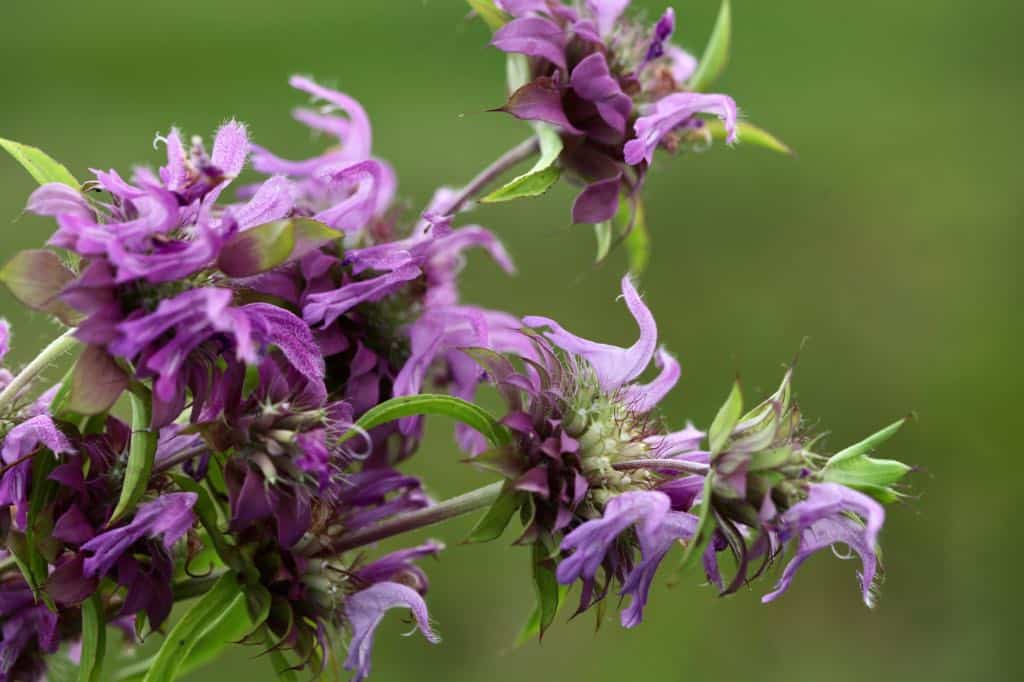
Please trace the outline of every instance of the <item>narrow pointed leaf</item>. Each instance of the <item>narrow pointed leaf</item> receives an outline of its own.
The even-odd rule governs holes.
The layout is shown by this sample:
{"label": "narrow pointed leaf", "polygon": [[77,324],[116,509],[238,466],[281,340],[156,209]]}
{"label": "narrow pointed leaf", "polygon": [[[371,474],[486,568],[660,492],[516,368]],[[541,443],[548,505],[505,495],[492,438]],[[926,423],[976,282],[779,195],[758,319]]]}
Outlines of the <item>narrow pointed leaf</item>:
{"label": "narrow pointed leaf", "polygon": [[700,92],[705,90],[720,76],[728,62],[731,40],[731,10],[729,0],[723,0],[710,39],[700,60],[696,71],[688,83],[689,89]]}
{"label": "narrow pointed leaf", "polygon": [[26,169],[29,173],[40,185],[52,182],[62,183],[78,189],[80,184],[67,168],[36,147],[26,145],[2,138],[0,138],[0,145]]}
{"label": "narrow pointed leaf", "polygon": [[742,395],[738,379],[734,384],[726,401],[716,415],[708,432],[709,445],[712,457],[720,453],[725,446],[742,413]]}
{"label": "narrow pointed leaf", "polygon": [[0,280],[20,302],[29,307],[53,315],[66,324],[74,325],[81,316],[58,297],[64,288],[75,279],[74,273],[66,267],[57,254],[51,251],[39,249],[17,252],[0,270]]}
{"label": "narrow pointed leaf", "polygon": [[[786,155],[795,156],[794,150],[771,133],[753,124],[741,120],[737,125],[737,139],[739,143],[760,147]],[[728,134],[723,123],[718,119],[706,120],[705,130],[710,134],[712,139],[718,141],[725,141]]]}
{"label": "narrow pointed leaf", "polygon": [[245,639],[261,626],[268,616],[271,600],[270,593],[261,584],[245,589],[240,599],[236,598],[213,626],[206,630],[182,661],[176,675],[179,678],[213,661],[230,645]]}
{"label": "narrow pointed leaf", "polygon": [[595,262],[600,263],[606,258],[610,250],[612,241],[612,226],[610,222],[606,221],[594,224],[595,233],[597,248],[596,253]]}
{"label": "narrow pointed leaf", "polygon": [[650,258],[651,246],[650,234],[646,224],[643,203],[638,201],[636,205],[636,213],[633,226],[628,232],[624,242],[627,255],[628,266],[631,273],[638,276],[645,270]]}
{"label": "narrow pointed leaf", "polygon": [[151,398],[139,395],[134,391],[129,393],[132,416],[132,433],[129,450],[129,455],[120,497],[108,524],[112,524],[133,511],[145,493],[152,470],[158,442],[158,434],[150,429],[152,415]]}
{"label": "narrow pointed leaf", "polygon": [[714,474],[710,473],[705,479],[700,507],[697,513],[698,517],[698,523],[697,528],[691,540],[686,546],[678,567],[675,571],[677,575],[688,569],[694,560],[704,552],[712,535],[714,523],[711,507]]}
{"label": "narrow pointed leaf", "polygon": [[203,486],[187,476],[173,472],[169,475],[182,490],[196,494],[197,498],[193,509],[207,533],[211,543],[220,559],[228,566],[238,571],[242,572],[245,566],[236,548],[229,543],[220,529],[218,509],[214,499]]}
{"label": "narrow pointed leaf", "polygon": [[506,483],[501,494],[498,498],[475,525],[466,539],[465,543],[480,543],[487,542],[497,539],[502,535],[515,513],[522,505],[525,497],[524,493],[512,489],[510,483]]}
{"label": "narrow pointed leaf", "polygon": [[102,672],[102,667],[106,646],[106,628],[103,604],[98,594],[94,594],[83,603],[81,611],[82,615],[82,628],[79,682],[99,682],[103,679]]}
{"label": "narrow pointed leaf", "polygon": [[495,203],[536,196],[543,194],[555,184],[561,175],[561,171],[555,164],[563,148],[563,144],[560,136],[553,126],[539,121],[533,124],[540,148],[540,156],[531,169],[483,198],[481,203]]}
{"label": "narrow pointed leaf", "polygon": [[825,467],[838,465],[846,461],[868,454],[893,436],[903,427],[908,419],[904,418],[871,435],[858,443],[848,447],[832,456]]}
{"label": "narrow pointed leaf", "polygon": [[557,167],[553,166],[537,171],[531,171],[518,177],[481,199],[481,203],[497,203],[538,196],[544,194],[557,182],[561,175],[561,170]]}
{"label": "narrow pointed leaf", "polygon": [[475,429],[483,435],[496,447],[507,442],[508,436],[507,430],[484,408],[469,402],[452,396],[439,394],[422,394],[393,398],[370,409],[357,421],[354,427],[338,440],[342,442],[358,435],[360,430],[367,431],[382,424],[406,417],[422,415],[441,415],[450,417]]}
{"label": "narrow pointed leaf", "polygon": [[237,614],[236,609],[240,608],[246,613],[246,599],[236,574],[228,573],[216,581],[211,589],[196,602],[181,617],[168,634],[162,645],[153,659],[150,667],[144,678],[144,682],[172,682],[177,678],[182,667],[190,653],[208,635],[212,635],[209,639],[214,641],[218,624],[229,614]]}
{"label": "narrow pointed leaf", "polygon": [[547,557],[547,552],[542,543],[537,542],[532,545],[533,582],[536,600],[536,605],[527,622],[517,637],[516,646],[520,646],[535,637],[542,637],[555,618],[563,603],[568,590],[568,586],[560,585]]}

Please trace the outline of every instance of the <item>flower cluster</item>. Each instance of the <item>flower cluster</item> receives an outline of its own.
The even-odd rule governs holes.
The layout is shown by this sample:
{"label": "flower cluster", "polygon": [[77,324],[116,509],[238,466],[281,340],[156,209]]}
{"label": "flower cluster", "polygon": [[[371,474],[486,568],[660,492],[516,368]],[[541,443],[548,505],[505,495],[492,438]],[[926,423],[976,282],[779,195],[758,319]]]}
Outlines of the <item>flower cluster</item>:
{"label": "flower cluster", "polygon": [[[792,554],[767,602],[787,590],[800,564],[821,548],[845,544],[862,559],[862,591],[869,604],[880,572],[877,546],[886,504],[904,496],[896,486],[909,467],[869,456],[902,422],[832,456],[817,454],[791,395],[791,370],[776,393],[744,415],[738,386],[708,429],[670,429],[658,406],[680,378],[680,363],[658,343],[657,325],[632,276],[622,278],[622,297],[640,329],[637,341],[626,349],[581,338],[547,317],[519,317],[461,301],[458,282],[467,249],[478,249],[507,274],[516,271],[500,240],[482,226],[459,224],[487,184],[530,154],[541,153],[535,170],[505,186],[504,197],[528,196],[529,175],[563,169],[586,184],[572,211],[577,221],[600,223],[619,213],[622,196],[634,205],[655,148],[673,149],[706,129],[700,114],[717,115],[730,142],[739,130],[731,98],[700,93],[697,61],[670,42],[676,21],[670,9],[652,27],[624,18],[626,0],[476,2],[496,28],[492,42],[527,70],[503,110],[538,124],[536,136],[461,188],[442,187],[416,216],[402,211],[395,170],[374,155],[369,117],[357,100],[300,76],[290,82],[314,103],[294,113],[299,122],[334,139],[327,150],[296,162],[252,143],[245,125],[233,120],[219,127],[209,147],[174,128],[156,139],[167,155],[158,169],[96,170],[84,184],[38,149],[2,141],[42,179],[27,208],[57,223],[46,247],[16,254],[0,272],[0,279],[18,300],[69,328],[19,372],[0,368],[0,590],[0,682],[43,680],[54,661],[72,656],[88,679],[101,679],[106,625],[121,628],[129,645],[161,632],[165,641],[152,659],[121,662],[148,669],[146,680],[175,680],[235,641],[260,648],[278,669],[348,670],[356,682],[369,675],[375,629],[388,610],[406,609],[427,641],[440,641],[427,612],[428,577],[419,563],[445,549],[433,539],[379,554],[376,543],[464,513],[487,508],[469,540],[499,538],[518,511],[522,526],[515,544],[530,546],[540,602],[524,634],[543,634],[561,605],[566,588],[580,582],[579,612],[615,591],[630,599],[620,618],[626,628],[640,623],[657,569],[672,547],[701,560],[709,582],[726,594],[762,575],[779,556]],[[401,468],[419,449],[425,416],[439,413],[457,419],[456,440],[474,467],[500,474],[503,480],[449,500],[434,501],[422,481]],[[78,352],[64,378],[48,386],[40,375],[60,354]],[[499,420],[475,402],[480,391],[496,391],[508,408]],[[0,363],[11,346],[10,328],[0,319]],[[176,622],[170,615],[179,601],[192,604]],[[727,550],[734,558],[734,575],[724,577]]]}

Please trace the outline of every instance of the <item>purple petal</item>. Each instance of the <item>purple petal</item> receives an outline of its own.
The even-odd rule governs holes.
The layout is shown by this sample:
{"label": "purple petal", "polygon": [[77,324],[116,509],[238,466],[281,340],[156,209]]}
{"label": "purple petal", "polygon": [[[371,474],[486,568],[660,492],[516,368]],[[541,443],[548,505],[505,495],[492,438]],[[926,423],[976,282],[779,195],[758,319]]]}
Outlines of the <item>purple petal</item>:
{"label": "purple petal", "polygon": [[673,8],[667,8],[664,13],[655,24],[651,41],[644,59],[644,63],[657,59],[665,54],[665,43],[671,36],[675,29],[675,16]]}
{"label": "purple petal", "polygon": [[10,338],[11,336],[9,323],[4,319],[0,317],[0,362],[3,361],[10,348]]}
{"label": "purple petal", "polygon": [[568,119],[562,103],[562,93],[558,85],[549,78],[540,78],[522,86],[511,95],[505,105],[497,111],[502,111],[522,120],[537,120],[546,122],[559,127],[571,134],[581,135],[582,131],[572,124]]}
{"label": "purple petal", "polygon": [[291,183],[285,178],[281,176],[274,176],[262,184],[248,202],[240,207],[231,209],[231,215],[240,231],[252,227],[288,217],[291,213],[294,205],[293,189]]}
{"label": "purple petal", "polygon": [[655,103],[650,113],[637,119],[635,126],[636,138],[626,143],[624,153],[626,164],[635,165],[642,161],[651,162],[654,152],[662,138],[673,130],[699,113],[715,115],[722,120],[728,133],[727,142],[731,144],[736,139],[737,110],[736,105],[732,98],[725,95],[686,92],[667,95]]}
{"label": "purple petal", "polygon": [[616,215],[619,205],[621,180],[622,174],[618,173],[613,177],[597,181],[590,184],[577,196],[572,208],[573,223],[595,224],[610,220]]}
{"label": "purple petal", "polygon": [[344,607],[345,615],[352,632],[348,655],[344,664],[345,669],[353,672],[352,682],[362,682],[370,673],[374,632],[385,614],[389,609],[404,607],[410,610],[416,622],[417,627],[432,644],[441,640],[431,629],[426,605],[419,593],[405,585],[389,582],[381,582],[354,594],[347,599]]}
{"label": "purple petal", "polygon": [[145,537],[154,538],[161,537],[165,548],[170,549],[196,521],[192,510],[197,498],[195,493],[170,493],[162,496],[151,502],[139,506],[132,521],[127,525],[101,533],[82,545],[82,550],[93,554],[85,560],[84,573],[87,577],[103,576],[107,574],[122,556],[136,542]]}
{"label": "purple petal", "polygon": [[655,357],[655,363],[661,370],[657,378],[644,385],[633,384],[626,387],[622,395],[623,402],[630,406],[631,410],[637,413],[646,413],[653,409],[677,383],[680,377],[681,369],[677,360],[663,348],[660,348]]}
{"label": "purple petal", "polygon": [[303,319],[310,324],[319,323],[326,328],[338,318],[360,303],[378,300],[402,287],[406,283],[420,276],[421,270],[412,264],[389,273],[367,280],[363,280],[346,284],[336,290],[310,295],[303,307]]}
{"label": "purple petal", "polygon": [[624,596],[628,595],[632,597],[631,604],[621,612],[621,625],[626,628],[633,628],[641,622],[644,608],[648,599],[649,590],[658,567],[666,554],[677,541],[689,539],[695,532],[699,521],[697,517],[691,514],[680,512],[669,512],[654,533],[638,532],[642,561],[632,570],[623,584],[620,593]]}
{"label": "purple petal", "polygon": [[614,25],[618,20],[629,4],[631,0],[586,0],[586,6],[596,21],[599,31],[601,35],[608,35],[612,32]]}
{"label": "purple petal", "polygon": [[862,594],[865,604],[869,607],[873,606],[872,586],[877,569],[878,561],[873,544],[869,541],[864,527],[852,519],[842,516],[821,519],[801,532],[795,555],[786,566],[774,590],[762,597],[762,602],[767,603],[776,599],[788,589],[794,579],[796,572],[806,559],[819,550],[839,544],[845,544],[857,554],[862,561],[863,571],[860,575]]}
{"label": "purple petal", "polygon": [[363,229],[376,212],[378,205],[378,194],[385,185],[385,167],[377,160],[370,159],[354,164],[344,164],[326,167],[319,172],[319,179],[335,186],[347,186],[354,185],[354,191],[342,201],[316,214],[315,219],[343,232],[350,232]]}
{"label": "purple petal", "polygon": [[638,533],[653,538],[670,510],[670,500],[665,494],[649,491],[623,493],[613,498],[606,504],[602,518],[584,522],[564,537],[560,546],[563,552],[573,551],[571,555],[561,561],[557,567],[556,576],[560,583],[569,584],[580,578],[588,581],[594,578],[606,554],[621,533],[633,525],[638,525]]}
{"label": "purple petal", "polygon": [[657,340],[657,329],[655,320],[635,288],[629,276],[625,276],[621,283],[623,296],[640,329],[640,337],[631,347],[625,348],[589,341],[568,332],[550,318],[531,316],[523,318],[523,324],[529,327],[550,327],[545,336],[565,351],[584,357],[592,366],[604,391],[614,391],[637,377],[649,364],[655,351]]}
{"label": "purple petal", "polygon": [[180,133],[177,128],[172,128],[166,138],[156,138],[154,144],[162,139],[165,143],[168,161],[166,166],[160,168],[159,173],[161,182],[170,190],[174,192],[179,192],[185,189],[189,181],[189,175],[185,152],[181,139]]}
{"label": "purple petal", "polygon": [[671,67],[671,75],[676,84],[680,85],[686,82],[696,72],[698,65],[698,61],[695,57],[679,47],[670,43],[664,45],[664,50],[670,61]]}
{"label": "purple petal", "polygon": [[566,67],[565,55],[566,41],[565,31],[557,24],[543,17],[518,17],[496,31],[491,42],[493,46],[505,52],[517,53],[546,59],[564,71]]}
{"label": "purple petal", "polygon": [[[347,124],[342,128],[334,125],[334,132],[345,132],[340,137],[347,157],[353,160],[363,160],[369,158],[372,138],[372,131],[369,117],[363,107],[353,98],[343,93],[326,88],[305,77],[294,76],[288,81],[292,87],[306,92],[314,97],[343,112],[348,116]],[[324,129],[322,120],[318,119],[320,129]],[[300,120],[304,120],[301,116],[297,116]]]}
{"label": "purple petal", "polygon": [[224,176],[228,178],[238,177],[244,167],[249,151],[248,133],[244,125],[236,121],[232,120],[220,127],[216,135],[210,159],[211,164]]}
{"label": "purple petal", "polygon": [[627,121],[632,110],[632,100],[622,92],[618,82],[611,74],[605,56],[598,51],[581,60],[572,71],[570,85],[580,97],[597,105],[598,111],[606,123],[620,133],[625,131]]}

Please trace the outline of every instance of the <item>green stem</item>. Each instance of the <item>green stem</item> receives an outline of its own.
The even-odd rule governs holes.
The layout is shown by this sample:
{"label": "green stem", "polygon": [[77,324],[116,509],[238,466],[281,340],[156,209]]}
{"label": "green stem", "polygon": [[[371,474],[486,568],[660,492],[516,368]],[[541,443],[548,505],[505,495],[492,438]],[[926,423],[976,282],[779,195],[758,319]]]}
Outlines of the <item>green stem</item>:
{"label": "green stem", "polygon": [[531,137],[510,149],[483,170],[466,185],[442,205],[434,208],[435,212],[440,215],[451,215],[455,213],[507,170],[530,157],[539,150],[539,143],[537,137]]}
{"label": "green stem", "polygon": [[12,380],[0,393],[0,414],[4,413],[30,383],[54,361],[77,344],[78,342],[73,336],[75,329],[70,329],[53,341],[16,376]]}
{"label": "green stem", "polygon": [[497,482],[444,501],[430,507],[394,517],[375,526],[355,531],[341,536],[332,542],[330,547],[333,553],[339,553],[373,543],[386,538],[391,537],[425,527],[481,509],[493,503],[501,493],[504,483]]}

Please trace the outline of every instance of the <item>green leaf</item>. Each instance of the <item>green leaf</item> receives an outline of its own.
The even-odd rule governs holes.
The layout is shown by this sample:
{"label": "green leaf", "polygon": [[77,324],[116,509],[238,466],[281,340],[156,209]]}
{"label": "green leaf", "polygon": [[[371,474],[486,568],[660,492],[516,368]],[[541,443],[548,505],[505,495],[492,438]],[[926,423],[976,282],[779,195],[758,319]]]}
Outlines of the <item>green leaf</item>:
{"label": "green leaf", "polygon": [[82,316],[61,300],[59,296],[67,285],[75,279],[74,273],[66,267],[57,254],[51,251],[39,249],[17,252],[4,266],[0,272],[0,280],[21,303],[33,309],[51,314],[66,324],[74,325]]}
{"label": "green leaf", "polygon": [[509,16],[495,5],[492,0],[467,0],[474,13],[482,19],[493,32],[504,26],[510,20]]}
{"label": "green leaf", "polygon": [[317,247],[339,238],[340,234],[323,223],[307,218],[298,218],[287,220],[280,220],[250,228],[236,235],[225,244],[218,258],[217,265],[220,270],[231,277],[249,277],[272,269],[291,259],[299,258]]}
{"label": "green leaf", "polygon": [[507,430],[488,412],[482,407],[453,396],[438,394],[422,394],[392,398],[370,409],[357,421],[353,428],[340,437],[339,443],[382,424],[409,416],[428,415],[441,415],[450,417],[475,429],[485,436],[492,445],[499,446],[507,442],[509,436]]}
{"label": "green leaf", "polygon": [[509,54],[506,58],[506,73],[508,90],[510,94],[514,93],[527,83],[530,79],[530,69],[529,62],[524,54]]}
{"label": "green leaf", "polygon": [[[740,120],[737,124],[737,141],[791,156],[795,156],[793,150],[786,144],[769,132],[753,124]],[[728,136],[723,122],[717,118],[706,121],[704,128],[711,136],[712,140],[724,141]]]}
{"label": "green leaf", "polygon": [[102,674],[102,667],[106,646],[106,629],[104,609],[102,601],[98,593],[93,595],[82,604],[82,629],[79,682],[99,682],[103,679]]}
{"label": "green leaf", "polygon": [[172,472],[169,475],[182,490],[196,494],[196,503],[193,509],[206,532],[214,549],[224,564],[239,572],[244,572],[247,567],[235,547],[228,542],[220,529],[218,506],[214,499],[204,487],[186,475]]}
{"label": "green leaf", "polygon": [[132,431],[127,466],[119,500],[108,524],[112,524],[127,514],[132,512],[146,491],[153,466],[158,440],[158,434],[150,429],[152,414],[151,397],[139,395],[133,391],[129,393],[132,416]]}
{"label": "green leaf", "polygon": [[726,401],[719,410],[708,431],[709,444],[712,458],[723,450],[734,428],[738,422],[742,413],[742,395],[738,379],[734,384]]}
{"label": "green leaf", "polygon": [[551,166],[537,171],[531,171],[519,176],[481,199],[481,203],[497,203],[542,195],[546,192],[557,182],[561,175],[561,169],[555,166]]}
{"label": "green leaf", "polygon": [[697,69],[688,83],[688,89],[700,92],[705,90],[720,76],[728,61],[731,41],[731,10],[729,0],[723,0],[709,41],[701,58]]}
{"label": "green leaf", "polygon": [[71,372],[66,399],[61,408],[76,415],[89,416],[103,414],[113,406],[129,384],[129,376],[104,349],[97,346],[88,346],[78,359]]}
{"label": "green leaf", "polygon": [[554,568],[543,543],[537,542],[532,545],[532,562],[533,582],[536,599],[535,607],[529,619],[517,637],[516,645],[520,646],[534,637],[542,638],[546,631],[553,622],[567,594],[568,586],[560,585],[556,578]]}
{"label": "green leaf", "polygon": [[480,543],[487,542],[497,539],[502,535],[515,513],[522,505],[526,496],[523,492],[515,490],[511,487],[511,483],[507,482],[498,498],[474,526],[464,543]]}
{"label": "green leaf", "polygon": [[245,639],[261,626],[268,616],[271,598],[265,587],[258,585],[245,589],[241,598],[236,598],[216,623],[207,630],[186,655],[175,677],[181,677],[215,660],[228,645]]}
{"label": "green leaf", "polygon": [[540,148],[540,156],[530,170],[518,176],[503,186],[481,199],[481,203],[497,203],[522,198],[538,196],[549,190],[559,179],[561,171],[555,164],[563,148],[562,140],[555,128],[548,124],[539,122],[533,124]]}
{"label": "green leaf", "polygon": [[597,244],[597,251],[595,261],[599,263],[605,259],[610,251],[612,240],[612,225],[609,220],[594,224],[595,233]]}
{"label": "green leaf", "polygon": [[218,625],[230,614],[234,617],[240,608],[246,613],[246,599],[237,575],[229,572],[217,580],[211,589],[187,610],[170,631],[154,658],[143,682],[173,682],[178,676],[189,655],[199,642],[209,639],[211,646],[222,632],[217,632]]}
{"label": "green leaf", "polygon": [[705,479],[702,494],[702,499],[698,513],[698,524],[692,538],[685,548],[683,556],[676,570],[677,575],[686,570],[696,558],[703,553],[711,537],[714,525],[711,510],[711,505],[714,473],[710,472]]}
{"label": "green leaf", "polygon": [[871,452],[898,432],[908,419],[901,419],[858,443],[843,450],[830,458],[821,473],[822,480],[841,484],[864,492],[884,503],[889,503],[900,499],[903,495],[891,487],[913,469],[909,466],[896,460],[875,459],[868,456]]}
{"label": "green leaf", "polygon": [[628,266],[631,273],[638,276],[643,273],[649,261],[651,248],[650,235],[646,224],[643,203],[638,200],[636,204],[636,212],[633,225],[625,238]]}
{"label": "green leaf", "polygon": [[292,665],[281,651],[277,649],[273,649],[268,652],[268,657],[275,675],[275,679],[284,682],[298,682],[298,677]]}
{"label": "green leaf", "polygon": [[62,183],[78,189],[80,184],[65,166],[56,161],[38,148],[22,144],[6,139],[0,138],[0,145],[25,168],[40,185],[52,182]]}

